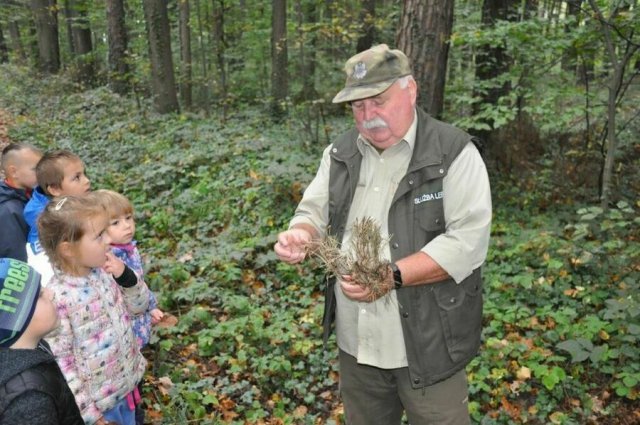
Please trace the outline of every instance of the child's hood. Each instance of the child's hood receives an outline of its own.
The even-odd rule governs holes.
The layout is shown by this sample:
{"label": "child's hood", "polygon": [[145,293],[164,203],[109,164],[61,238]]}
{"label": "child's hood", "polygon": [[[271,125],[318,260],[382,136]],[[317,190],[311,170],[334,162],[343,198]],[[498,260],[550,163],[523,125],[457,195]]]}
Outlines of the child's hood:
{"label": "child's hood", "polygon": [[0,385],[3,385],[14,376],[23,371],[39,364],[55,361],[54,357],[45,351],[40,349],[20,349],[0,348],[0,363],[3,367],[0,367]]}

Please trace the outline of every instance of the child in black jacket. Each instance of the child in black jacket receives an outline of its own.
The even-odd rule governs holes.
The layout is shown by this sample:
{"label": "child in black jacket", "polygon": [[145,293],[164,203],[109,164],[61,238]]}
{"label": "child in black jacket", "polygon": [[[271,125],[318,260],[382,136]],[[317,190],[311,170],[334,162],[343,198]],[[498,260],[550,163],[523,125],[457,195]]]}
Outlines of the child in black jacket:
{"label": "child in black jacket", "polygon": [[73,395],[48,346],[41,338],[58,327],[59,321],[50,289],[41,287],[39,274],[24,262],[3,258],[0,262],[0,425],[36,424],[40,425],[77,424],[84,424]]}

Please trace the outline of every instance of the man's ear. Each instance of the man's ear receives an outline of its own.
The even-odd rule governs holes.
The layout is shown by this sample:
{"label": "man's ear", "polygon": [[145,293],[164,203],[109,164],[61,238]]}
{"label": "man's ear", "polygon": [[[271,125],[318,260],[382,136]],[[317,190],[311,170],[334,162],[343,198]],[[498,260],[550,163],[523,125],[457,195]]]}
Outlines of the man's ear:
{"label": "man's ear", "polygon": [[45,189],[47,190],[45,191],[55,197],[60,196],[62,193],[62,188],[56,185],[48,185]]}

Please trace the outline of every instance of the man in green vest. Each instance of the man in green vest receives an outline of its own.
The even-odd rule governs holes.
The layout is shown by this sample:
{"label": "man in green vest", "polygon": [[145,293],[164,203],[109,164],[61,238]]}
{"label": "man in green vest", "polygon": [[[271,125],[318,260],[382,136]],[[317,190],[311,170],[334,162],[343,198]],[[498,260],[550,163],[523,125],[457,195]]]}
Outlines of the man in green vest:
{"label": "man in green vest", "polygon": [[307,188],[288,229],[280,234],[274,248],[279,258],[290,264],[304,260],[308,243],[329,234],[341,241],[342,249],[348,249],[354,221],[367,217],[376,219],[388,241],[384,254],[390,262],[386,293],[371,302],[371,291],[348,275],[328,280],[325,302],[324,334],[326,342],[334,322],[339,350],[340,392],[344,403],[346,422],[350,425],[399,425],[404,411],[411,425],[469,424],[467,382],[464,368],[479,350],[482,318],[482,289],[481,268],[487,253],[491,220],[491,201],[488,177],[484,163],[469,134],[433,118],[416,106],[417,87],[404,52],[379,45],[353,56],[345,63],[346,85],[333,99],[333,103],[350,102],[356,127],[341,135],[325,150],[316,176]]}

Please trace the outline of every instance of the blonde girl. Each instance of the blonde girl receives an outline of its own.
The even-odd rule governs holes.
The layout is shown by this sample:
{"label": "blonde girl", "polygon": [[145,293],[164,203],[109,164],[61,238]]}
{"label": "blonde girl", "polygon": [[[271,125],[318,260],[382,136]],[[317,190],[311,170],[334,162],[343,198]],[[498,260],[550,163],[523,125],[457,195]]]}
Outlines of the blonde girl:
{"label": "blonde girl", "polygon": [[50,282],[60,321],[60,327],[49,340],[54,355],[76,399],[84,420],[87,424],[115,422],[123,425],[134,425],[135,400],[140,400],[136,384],[143,378],[146,362],[140,352],[131,328],[131,316],[145,311],[149,301],[149,290],[141,279],[110,252],[109,237],[106,232],[109,221],[106,211],[95,195],[91,193],[82,197],[67,196],[53,199],[47,206],[38,220],[40,241],[54,268],[54,275]]}

